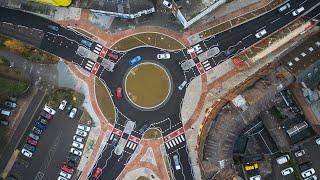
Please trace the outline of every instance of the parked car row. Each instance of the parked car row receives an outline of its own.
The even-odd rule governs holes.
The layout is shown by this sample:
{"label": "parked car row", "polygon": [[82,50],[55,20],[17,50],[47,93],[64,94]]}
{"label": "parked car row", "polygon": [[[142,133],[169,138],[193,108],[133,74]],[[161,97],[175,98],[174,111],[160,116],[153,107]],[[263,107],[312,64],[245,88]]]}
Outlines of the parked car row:
{"label": "parked car row", "polygon": [[[316,174],[315,176],[315,172],[314,168],[312,168],[311,162],[306,162],[304,163],[299,165],[299,168],[301,172],[301,177],[305,180],[316,180],[317,178]],[[290,160],[290,156],[287,154],[286,154],[282,156],[277,158],[276,160],[277,164],[281,165],[286,163]],[[293,173],[294,171],[295,170],[291,167],[287,167],[281,171],[281,174],[284,176],[286,176]],[[303,156],[305,153],[306,152],[303,149],[296,151],[294,154],[296,158]]]}
{"label": "parked car row", "polygon": [[33,154],[36,150],[36,148],[40,139],[40,135],[46,130],[50,120],[52,120],[54,115],[55,115],[56,111],[50,107],[46,105],[44,106],[42,113],[41,111],[40,115],[36,121],[34,126],[29,134],[26,139],[26,142],[23,147],[21,151],[21,153],[25,156],[29,158],[31,158]]}
{"label": "parked car row", "polygon": [[58,180],[66,180],[71,179],[72,175],[73,175],[74,171],[78,164],[81,158],[83,151],[85,142],[85,138],[86,138],[91,128],[85,125],[83,125],[79,124],[73,137],[73,141],[70,149],[70,153],[68,158],[67,163],[63,164],[63,165],[61,168],[58,178]]}
{"label": "parked car row", "polygon": [[72,120],[74,118],[77,112],[77,108],[73,107],[70,103],[69,105],[66,100],[62,100],[59,106],[59,110],[62,110],[62,112],[65,108],[69,114],[69,116]]}
{"label": "parked car row", "polygon": [[4,125],[5,126],[9,125],[9,121],[6,119],[11,116],[12,112],[16,109],[17,105],[17,99],[14,97],[10,97],[12,96],[8,97],[3,103],[3,105],[0,109],[0,125]]}

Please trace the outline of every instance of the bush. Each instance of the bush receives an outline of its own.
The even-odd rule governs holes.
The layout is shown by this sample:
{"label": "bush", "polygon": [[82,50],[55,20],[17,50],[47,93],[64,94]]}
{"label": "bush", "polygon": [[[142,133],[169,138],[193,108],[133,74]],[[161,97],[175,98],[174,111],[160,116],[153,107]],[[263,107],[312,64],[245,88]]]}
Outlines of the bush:
{"label": "bush", "polygon": [[58,89],[53,91],[49,97],[48,104],[49,106],[54,107],[58,107],[61,101],[65,99],[67,102],[72,104],[72,106],[80,107],[83,103],[84,99],[84,95],[71,89],[64,88],[66,89]]}

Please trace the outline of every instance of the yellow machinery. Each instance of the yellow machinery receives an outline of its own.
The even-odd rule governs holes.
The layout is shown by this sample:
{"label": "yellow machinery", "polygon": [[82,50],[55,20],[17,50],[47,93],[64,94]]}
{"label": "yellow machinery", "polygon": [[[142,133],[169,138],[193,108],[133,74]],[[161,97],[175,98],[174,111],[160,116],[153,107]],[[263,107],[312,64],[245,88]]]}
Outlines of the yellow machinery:
{"label": "yellow machinery", "polygon": [[72,1],[73,0],[31,0],[38,3],[49,4],[55,6],[61,6],[66,7],[70,5]]}

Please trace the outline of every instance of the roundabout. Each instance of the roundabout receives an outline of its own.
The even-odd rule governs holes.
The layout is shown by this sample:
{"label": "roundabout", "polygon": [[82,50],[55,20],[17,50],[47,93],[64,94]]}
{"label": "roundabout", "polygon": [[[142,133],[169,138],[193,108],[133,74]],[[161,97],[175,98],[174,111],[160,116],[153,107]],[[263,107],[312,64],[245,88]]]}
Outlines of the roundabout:
{"label": "roundabout", "polygon": [[162,106],[166,103],[172,91],[172,81],[170,76],[164,67],[156,63],[152,62],[145,62],[147,63],[142,63],[130,69],[126,76],[124,80],[124,92],[125,96],[131,104],[139,109],[144,110],[153,110]]}

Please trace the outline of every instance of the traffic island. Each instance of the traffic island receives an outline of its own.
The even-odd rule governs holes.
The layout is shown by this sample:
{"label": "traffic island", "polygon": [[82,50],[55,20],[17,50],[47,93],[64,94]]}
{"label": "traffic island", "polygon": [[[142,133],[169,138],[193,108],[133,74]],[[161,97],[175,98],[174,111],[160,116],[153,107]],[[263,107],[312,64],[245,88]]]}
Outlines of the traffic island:
{"label": "traffic island", "polygon": [[164,105],[167,100],[168,100],[171,93],[171,81],[170,77],[165,68],[158,64],[149,62],[147,63],[143,63],[130,69],[125,78],[125,93],[126,97],[133,106],[139,109],[144,110],[153,110],[158,108]]}

